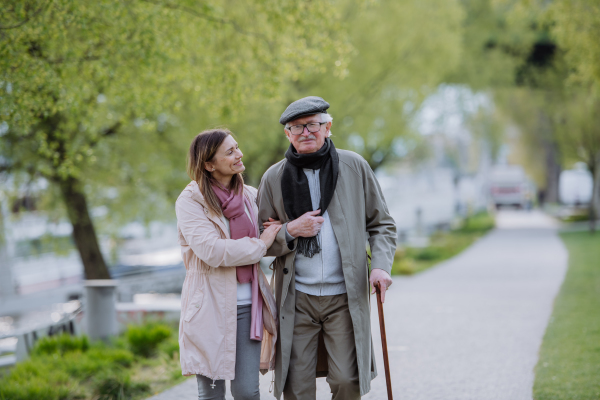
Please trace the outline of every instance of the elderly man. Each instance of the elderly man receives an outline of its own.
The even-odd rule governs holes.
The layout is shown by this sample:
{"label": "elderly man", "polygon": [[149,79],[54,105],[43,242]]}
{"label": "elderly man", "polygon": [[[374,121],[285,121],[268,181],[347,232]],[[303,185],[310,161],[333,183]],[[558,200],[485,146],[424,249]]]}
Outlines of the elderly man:
{"label": "elderly man", "polygon": [[[390,274],[396,243],[395,224],[388,211],[378,183],[367,162],[355,152],[336,149],[330,138],[332,119],[327,112],[329,104],[320,97],[311,96],[296,101],[289,105],[280,119],[290,144],[284,159],[270,168],[263,177],[259,189],[259,219],[267,225],[277,219],[284,224],[267,255],[275,256],[276,299],[279,312],[279,338],[276,349],[275,394],[278,400],[283,392],[285,399],[316,399],[316,376],[326,376],[334,399],[343,400],[358,399],[370,390],[370,382],[376,375],[370,325],[369,283],[380,286],[384,298],[386,288],[392,284]],[[366,249],[367,237],[371,248],[372,266],[369,277]]]}

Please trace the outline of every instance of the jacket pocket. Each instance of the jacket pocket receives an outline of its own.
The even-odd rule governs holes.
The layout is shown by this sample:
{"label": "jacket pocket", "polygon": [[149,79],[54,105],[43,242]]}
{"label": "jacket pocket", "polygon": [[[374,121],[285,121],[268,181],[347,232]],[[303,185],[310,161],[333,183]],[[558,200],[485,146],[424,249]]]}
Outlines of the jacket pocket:
{"label": "jacket pocket", "polygon": [[189,322],[193,317],[200,309],[202,306],[203,298],[204,294],[201,290],[197,289],[194,293],[189,303],[185,312],[184,321]]}

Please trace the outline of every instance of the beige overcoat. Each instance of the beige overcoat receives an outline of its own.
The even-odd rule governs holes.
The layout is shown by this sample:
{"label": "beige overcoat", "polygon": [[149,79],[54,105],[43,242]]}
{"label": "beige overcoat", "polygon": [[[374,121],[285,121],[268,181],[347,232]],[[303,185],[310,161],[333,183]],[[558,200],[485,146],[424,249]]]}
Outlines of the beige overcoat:
{"label": "beige overcoat", "polygon": [[[333,197],[327,210],[340,249],[351,317],[354,330],[361,395],[366,394],[370,389],[370,382],[377,375],[371,337],[370,316],[369,273],[366,254],[366,243],[368,239],[372,256],[372,268],[380,268],[390,273],[396,246],[396,227],[393,219],[389,213],[378,182],[368,163],[358,154],[345,150],[337,150],[339,157],[339,175]],[[275,382],[275,395],[279,400],[284,387],[288,371],[293,333],[295,312],[294,258],[297,239],[293,243],[292,250],[288,247],[285,237],[285,228],[289,219],[284,210],[281,188],[281,178],[286,159],[270,167],[264,175],[258,190],[259,220],[260,225],[269,218],[279,219],[284,224],[271,248],[267,251],[267,256],[275,256],[275,294],[279,316],[279,333],[276,351]]]}
{"label": "beige overcoat", "polygon": [[[182,192],[176,202],[176,209],[179,241],[186,272],[181,299],[181,314],[179,332],[180,360],[183,375],[200,374],[215,380],[231,380],[235,378],[236,333],[237,327],[237,286],[236,269],[231,267],[258,263],[268,250],[263,241],[257,238],[230,239],[230,233],[220,216],[213,214],[207,206],[196,182],[192,181]],[[259,286],[263,299],[263,323],[264,327],[260,367],[264,372],[275,367],[275,344],[277,337],[277,313],[274,296],[265,276],[259,267]],[[254,215],[259,215],[256,203],[256,189],[245,185],[244,192],[254,209]]]}

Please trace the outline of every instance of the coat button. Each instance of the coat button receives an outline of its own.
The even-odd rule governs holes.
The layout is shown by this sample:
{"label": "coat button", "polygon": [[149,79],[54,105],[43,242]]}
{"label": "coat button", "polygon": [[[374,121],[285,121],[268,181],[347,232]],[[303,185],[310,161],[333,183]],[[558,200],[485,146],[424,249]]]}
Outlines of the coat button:
{"label": "coat button", "polygon": [[195,307],[198,308],[201,306],[198,304],[196,304]]}
{"label": "coat button", "polygon": [[283,268],[283,273],[286,274],[289,272],[287,268]]}

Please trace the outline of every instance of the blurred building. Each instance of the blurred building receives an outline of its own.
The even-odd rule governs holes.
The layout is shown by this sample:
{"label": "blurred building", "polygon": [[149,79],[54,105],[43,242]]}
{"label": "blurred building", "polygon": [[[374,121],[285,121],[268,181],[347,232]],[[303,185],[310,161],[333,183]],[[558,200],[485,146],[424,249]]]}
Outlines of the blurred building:
{"label": "blurred building", "polygon": [[592,198],[593,188],[593,180],[592,175],[584,163],[577,163],[573,169],[562,171],[559,180],[559,194],[561,203],[567,205],[577,206],[590,204]]}

